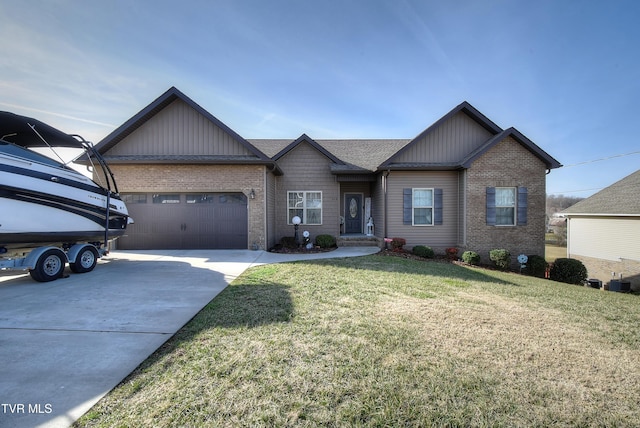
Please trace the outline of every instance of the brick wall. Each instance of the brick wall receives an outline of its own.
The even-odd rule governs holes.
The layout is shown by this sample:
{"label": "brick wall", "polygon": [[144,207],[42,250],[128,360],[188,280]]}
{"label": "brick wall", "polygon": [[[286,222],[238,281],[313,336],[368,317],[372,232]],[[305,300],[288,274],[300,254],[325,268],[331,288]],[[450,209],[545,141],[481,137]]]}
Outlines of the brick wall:
{"label": "brick wall", "polygon": [[[177,192],[181,193],[202,192],[241,192],[247,195],[248,207],[248,239],[247,248],[254,248],[254,245],[264,250],[267,242],[266,230],[265,193],[264,187],[266,170],[263,165],[210,165],[188,164],[111,164],[110,168],[114,171],[120,193],[145,192]],[[256,194],[255,199],[248,198],[252,188]]]}
{"label": "brick wall", "polygon": [[631,289],[635,291],[640,291],[640,261],[626,259],[622,259],[617,261],[607,260],[578,255],[571,255],[571,258],[579,260],[584,264],[587,270],[589,278],[601,280],[603,284],[607,284],[612,278],[612,272],[615,272],[615,279],[619,280],[619,275],[621,272],[623,281],[631,283]]}
{"label": "brick wall", "polygon": [[[517,266],[516,256],[520,254],[544,256],[545,211],[546,193],[546,168],[543,162],[511,137],[495,145],[474,162],[466,172],[466,209],[465,230],[466,244],[464,250],[476,251],[481,257],[482,263],[490,263],[489,250],[503,248],[510,252],[513,266]],[[528,197],[527,224],[523,226],[490,226],[486,224],[486,187],[527,187]]]}

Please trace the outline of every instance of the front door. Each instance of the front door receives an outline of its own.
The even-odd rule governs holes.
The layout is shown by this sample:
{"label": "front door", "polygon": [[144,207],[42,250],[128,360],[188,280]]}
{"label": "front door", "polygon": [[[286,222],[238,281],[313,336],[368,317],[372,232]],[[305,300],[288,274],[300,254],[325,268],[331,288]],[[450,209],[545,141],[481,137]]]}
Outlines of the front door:
{"label": "front door", "polygon": [[362,194],[345,194],[345,211],[344,215],[345,221],[345,225],[344,234],[357,234],[362,233],[362,213],[363,209],[362,204]]}

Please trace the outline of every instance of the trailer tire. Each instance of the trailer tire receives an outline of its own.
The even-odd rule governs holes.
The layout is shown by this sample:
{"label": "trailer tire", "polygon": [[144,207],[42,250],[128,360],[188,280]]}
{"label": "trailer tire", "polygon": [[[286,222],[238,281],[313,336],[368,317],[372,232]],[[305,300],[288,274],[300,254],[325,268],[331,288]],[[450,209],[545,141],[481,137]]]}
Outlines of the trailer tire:
{"label": "trailer tire", "polygon": [[30,274],[33,279],[39,282],[47,282],[55,280],[62,277],[67,259],[65,253],[61,250],[56,248],[52,248],[41,254],[37,260],[34,269],[30,270]]}
{"label": "trailer tire", "polygon": [[75,259],[75,262],[69,264],[71,271],[75,273],[84,273],[92,271],[95,267],[97,263],[99,256],[97,249],[92,245],[88,244],[83,247],[78,253]]}

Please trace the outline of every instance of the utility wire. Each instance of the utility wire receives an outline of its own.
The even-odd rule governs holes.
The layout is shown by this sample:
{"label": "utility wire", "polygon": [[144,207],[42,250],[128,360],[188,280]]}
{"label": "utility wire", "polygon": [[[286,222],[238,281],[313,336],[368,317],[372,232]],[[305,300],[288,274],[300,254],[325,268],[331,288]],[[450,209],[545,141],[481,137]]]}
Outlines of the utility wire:
{"label": "utility wire", "polygon": [[633,155],[638,154],[640,154],[640,151],[634,151],[636,152],[632,152],[623,154],[614,155],[602,158],[576,163],[575,164],[563,165],[563,168],[573,167],[576,166],[593,163],[606,160]]}

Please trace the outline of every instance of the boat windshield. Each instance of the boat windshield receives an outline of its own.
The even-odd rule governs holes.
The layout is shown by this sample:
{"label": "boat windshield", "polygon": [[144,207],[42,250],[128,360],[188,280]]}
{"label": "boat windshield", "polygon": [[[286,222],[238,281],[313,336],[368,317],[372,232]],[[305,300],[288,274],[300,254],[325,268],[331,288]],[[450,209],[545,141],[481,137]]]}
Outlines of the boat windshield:
{"label": "boat windshield", "polygon": [[0,153],[6,154],[22,158],[31,161],[43,164],[66,169],[70,169],[68,166],[54,159],[26,148],[15,145],[15,144],[0,140]]}

